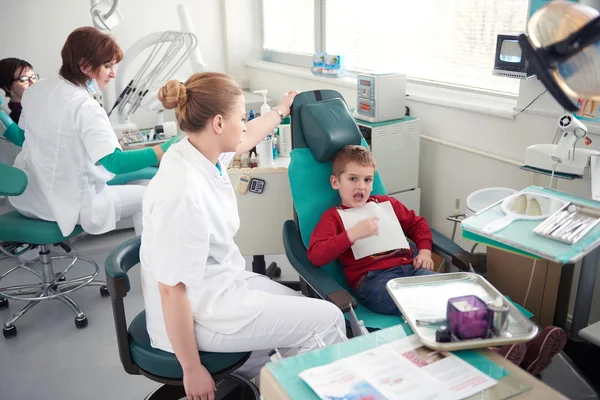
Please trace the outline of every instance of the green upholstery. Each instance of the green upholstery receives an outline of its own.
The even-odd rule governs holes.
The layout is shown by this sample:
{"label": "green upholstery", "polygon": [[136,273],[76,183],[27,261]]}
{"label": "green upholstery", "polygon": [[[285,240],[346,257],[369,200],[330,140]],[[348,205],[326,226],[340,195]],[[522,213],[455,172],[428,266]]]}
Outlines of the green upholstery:
{"label": "green upholstery", "polygon": [[[105,264],[107,283],[113,304],[113,312],[115,316],[115,325],[119,350],[124,368],[129,373],[138,373],[140,369],[162,379],[182,380],[183,376],[182,368],[174,354],[153,348],[147,331],[145,310],[141,312],[133,319],[127,329],[123,300],[131,288],[128,272],[140,262],[141,237],[137,236],[120,245],[107,256]],[[249,356],[250,352],[225,353],[199,352],[202,364],[212,375],[227,374],[233,372]]]}
{"label": "green upholstery", "polygon": [[436,230],[432,228],[431,229],[433,244],[433,253],[451,255],[460,253],[465,251],[464,249],[450,239],[445,236]]}
{"label": "green upholstery", "polygon": [[126,292],[129,292],[131,288],[129,277],[127,274],[129,270],[140,262],[139,253],[141,242],[141,236],[137,236],[123,243],[113,250],[105,260],[105,271],[107,276],[114,280],[121,279],[125,282],[126,288]]}
{"label": "green upholstery", "polygon": [[[307,143],[315,159],[320,162],[325,162],[330,161],[335,153],[346,145],[357,145],[361,143],[362,135],[349,110],[344,101],[340,97],[304,105],[300,110],[300,117],[303,125],[303,129]],[[327,120],[327,124],[322,122]]]}
{"label": "green upholstery", "polygon": [[[25,243],[35,245],[44,245],[60,243],[81,233],[83,228],[76,226],[72,233],[66,237],[63,236],[56,222],[52,222],[24,217],[16,211],[0,214],[0,242],[12,242]],[[25,191],[28,180],[27,175],[20,169],[1,163],[0,164],[0,195],[9,196],[16,196],[20,195]]]}
{"label": "green upholstery", "polygon": [[[149,337],[146,326],[146,316],[144,310],[135,317],[129,327],[129,335],[131,356],[134,362],[142,369],[156,376],[173,379],[183,379],[183,371],[175,355],[171,353],[156,349],[151,346]],[[236,353],[215,353],[199,352],[202,364],[212,375],[225,371],[243,359],[247,354],[246,352]]]}
{"label": "green upholstery", "polygon": [[39,245],[44,245],[60,243],[77,235],[83,231],[81,227],[77,225],[71,234],[66,237],[63,236],[56,222],[52,222],[28,218],[23,216],[16,211],[13,211],[0,215],[0,241],[7,242],[15,242]]}
{"label": "green upholstery", "polygon": [[[292,196],[299,226],[300,235],[294,233],[295,225],[294,221],[287,221],[284,230],[284,241],[287,256],[299,273],[320,296],[325,298],[331,293],[344,289],[353,296],[353,291],[347,284],[341,264],[337,260],[321,268],[314,267],[307,258],[306,253],[311,234],[324,211],[340,203],[339,193],[332,188],[329,179],[332,169],[330,158],[336,151],[349,144],[361,144],[368,147],[350,114],[340,94],[336,91],[324,90],[318,92],[304,92],[295,97],[292,113],[292,128],[294,149],[291,153],[291,159],[288,171]],[[382,329],[404,323],[403,318],[375,313],[358,304],[355,310],[358,318],[362,320],[368,328]],[[388,193],[377,170],[373,185],[373,194],[383,194]],[[315,138],[315,132],[320,135],[333,136],[328,140]],[[318,162],[317,157],[329,157],[323,162]],[[312,147],[322,145],[322,149]],[[323,101],[318,101],[318,94]],[[343,138],[346,131],[347,137]]]}
{"label": "green upholstery", "polygon": [[158,167],[147,167],[140,170],[128,173],[116,175],[112,180],[108,182],[108,185],[123,185],[133,181],[140,180],[150,180],[154,177],[158,170]]}
{"label": "green upholstery", "polygon": [[21,194],[25,191],[27,185],[28,179],[25,173],[21,170],[3,163],[0,163],[0,196],[17,196]]}

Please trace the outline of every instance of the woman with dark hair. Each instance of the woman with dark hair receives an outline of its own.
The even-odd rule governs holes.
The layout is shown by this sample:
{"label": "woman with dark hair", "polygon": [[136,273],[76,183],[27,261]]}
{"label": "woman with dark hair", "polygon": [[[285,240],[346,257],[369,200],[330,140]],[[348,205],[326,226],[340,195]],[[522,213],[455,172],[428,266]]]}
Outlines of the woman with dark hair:
{"label": "woman with dark hair", "polygon": [[0,61],[0,87],[10,99],[8,106],[10,110],[10,116],[12,120],[18,124],[21,113],[21,99],[24,92],[27,89],[39,79],[39,75],[34,73],[33,68],[27,61],[16,58],[5,58]]}
{"label": "woman with dark hair", "polygon": [[26,132],[22,150],[13,164],[28,175],[28,185],[22,196],[10,197],[11,204],[22,214],[28,217],[57,222],[63,235],[67,237],[78,223],[89,234],[101,234],[116,228],[116,222],[132,216],[136,233],[141,233],[142,200],[146,187],[138,185],[107,186],[107,182],[117,174],[135,171],[158,163],[172,141],[144,149],[123,152],[104,109],[92,98],[93,94],[104,89],[115,76],[115,65],[122,60],[122,51],[113,38],[92,27],[77,28],[70,34],[61,52],[62,62],[60,77],[44,79],[26,91],[22,99],[23,108],[20,125]]}

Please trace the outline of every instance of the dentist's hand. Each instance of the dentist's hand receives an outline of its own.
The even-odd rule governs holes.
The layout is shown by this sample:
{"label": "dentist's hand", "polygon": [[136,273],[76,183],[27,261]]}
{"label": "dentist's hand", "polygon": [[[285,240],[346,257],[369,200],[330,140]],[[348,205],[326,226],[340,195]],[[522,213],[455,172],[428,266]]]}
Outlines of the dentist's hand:
{"label": "dentist's hand", "polygon": [[289,115],[293,101],[296,95],[297,95],[301,92],[297,90],[292,90],[294,91],[288,91],[283,97],[281,101],[276,108],[284,115],[284,117]]}
{"label": "dentist's hand", "polygon": [[417,269],[423,268],[429,270],[434,270],[434,262],[431,257],[431,251],[426,249],[421,249],[423,250],[419,250],[418,255],[414,258],[413,263],[414,268]]}
{"label": "dentist's hand", "polygon": [[378,218],[376,217],[372,217],[366,219],[359,222],[347,232],[348,237],[351,243],[355,243],[359,239],[368,237],[376,235],[379,233]]}
{"label": "dentist's hand", "polygon": [[200,365],[198,369],[184,371],[183,382],[187,398],[187,400],[214,400],[215,396],[216,386],[212,377],[204,366]]}

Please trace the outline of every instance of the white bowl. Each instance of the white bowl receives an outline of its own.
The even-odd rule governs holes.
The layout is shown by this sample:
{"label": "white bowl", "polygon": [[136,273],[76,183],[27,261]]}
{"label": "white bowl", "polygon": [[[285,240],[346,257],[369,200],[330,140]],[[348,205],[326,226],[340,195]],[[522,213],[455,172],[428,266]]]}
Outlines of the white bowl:
{"label": "white bowl", "polygon": [[478,190],[472,193],[467,197],[465,215],[469,217],[495,203],[517,192],[515,189],[499,187],[491,187]]}

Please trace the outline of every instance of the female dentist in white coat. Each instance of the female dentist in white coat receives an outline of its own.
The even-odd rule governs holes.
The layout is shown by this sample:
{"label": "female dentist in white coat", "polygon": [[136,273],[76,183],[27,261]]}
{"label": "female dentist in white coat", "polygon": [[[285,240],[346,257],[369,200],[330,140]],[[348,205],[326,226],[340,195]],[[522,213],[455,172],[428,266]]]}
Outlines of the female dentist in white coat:
{"label": "female dentist in white coat", "polygon": [[118,221],[132,216],[137,234],[141,233],[141,209],[145,186],[137,185],[107,186],[107,182],[117,174],[135,171],[156,164],[171,143],[138,150],[123,152],[105,111],[90,93],[104,89],[115,76],[114,66],[122,59],[122,51],[115,41],[109,36],[92,27],[82,27],[72,32],[67,39],[61,53],[62,63],[59,77],[41,80],[24,92],[22,100],[23,110],[19,124],[24,131],[23,149],[13,164],[24,171],[28,178],[27,188],[22,195],[8,199],[19,212],[27,217],[57,222],[63,236],[68,236],[77,224],[81,224],[84,231],[91,234],[100,234],[115,229]]}
{"label": "female dentist in white coat", "polygon": [[296,92],[289,92],[275,109],[245,125],[245,102],[239,85],[227,74],[207,72],[195,74],[184,83],[170,81],[159,91],[159,97],[167,109],[175,108],[180,129],[188,134],[187,138],[172,146],[162,159],[160,170],[148,186],[143,205],[143,231],[141,249],[142,280],[148,330],[153,347],[175,353],[183,369],[186,394],[190,400],[213,399],[215,387],[211,376],[203,366],[198,351],[227,352],[254,351],[253,355],[239,372],[254,377],[268,359],[268,353],[274,348],[297,348],[301,352],[317,348],[313,333],[317,333],[327,345],[340,341],[338,329],[345,331],[344,317],[339,309],[329,302],[304,297],[292,290],[263,276],[245,270],[246,262],[233,240],[240,223],[235,194],[226,170],[234,155],[248,151],[264,138],[288,114]]}

